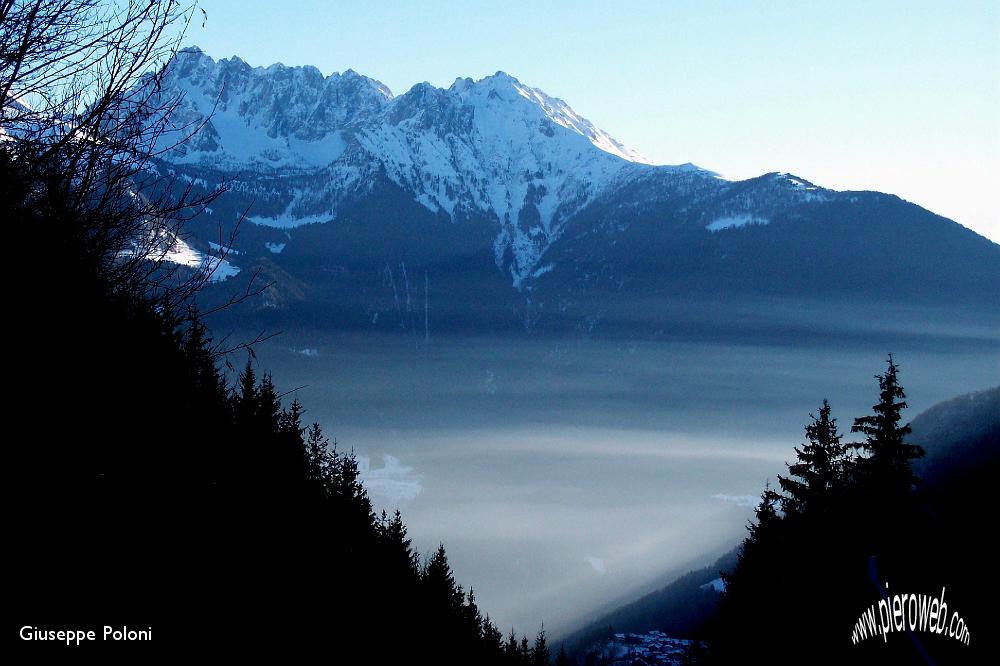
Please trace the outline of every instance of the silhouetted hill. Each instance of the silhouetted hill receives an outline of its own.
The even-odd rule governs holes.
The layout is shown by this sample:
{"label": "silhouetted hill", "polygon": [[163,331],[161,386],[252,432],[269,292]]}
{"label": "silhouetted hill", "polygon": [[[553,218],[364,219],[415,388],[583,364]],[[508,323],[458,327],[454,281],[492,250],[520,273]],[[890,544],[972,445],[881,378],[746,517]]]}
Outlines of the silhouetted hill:
{"label": "silhouetted hill", "polygon": [[913,441],[921,443],[926,450],[926,457],[917,464],[917,470],[931,488],[944,484],[952,488],[963,477],[982,474],[979,470],[988,468],[1000,459],[1000,386],[960,396],[927,409],[915,418],[911,424]]}

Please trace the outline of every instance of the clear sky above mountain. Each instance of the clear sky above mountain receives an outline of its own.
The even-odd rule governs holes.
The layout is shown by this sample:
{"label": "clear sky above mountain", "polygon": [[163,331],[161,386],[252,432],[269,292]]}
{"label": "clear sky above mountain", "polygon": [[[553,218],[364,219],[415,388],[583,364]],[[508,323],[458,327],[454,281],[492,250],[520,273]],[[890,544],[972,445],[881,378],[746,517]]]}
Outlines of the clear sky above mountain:
{"label": "clear sky above mountain", "polygon": [[788,171],[835,189],[872,189],[894,193],[1000,241],[1000,206],[996,205],[1000,170],[1000,4],[993,0],[978,2],[839,2],[835,3],[694,1],[688,2],[449,2],[445,1],[341,3],[309,0],[285,4],[255,0],[203,0],[209,21],[192,25],[186,39],[217,59],[237,54],[252,64],[315,65],[326,74],[351,68],[386,83],[397,95],[421,80],[447,87],[457,76],[479,78],[501,69],[564,100],[614,137],[661,164],[692,162],[736,179],[773,171]]}

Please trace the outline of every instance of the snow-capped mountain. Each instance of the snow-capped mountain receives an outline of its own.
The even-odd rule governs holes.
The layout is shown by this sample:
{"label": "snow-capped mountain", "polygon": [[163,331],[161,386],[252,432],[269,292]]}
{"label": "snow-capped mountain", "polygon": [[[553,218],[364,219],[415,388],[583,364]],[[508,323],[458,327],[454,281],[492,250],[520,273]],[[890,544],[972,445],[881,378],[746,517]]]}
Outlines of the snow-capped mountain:
{"label": "snow-capped mountain", "polygon": [[[446,90],[422,82],[397,98],[382,83],[350,71],[325,77],[314,67],[253,67],[235,57],[217,62],[196,48],[181,51],[170,65],[166,94],[182,93],[181,105],[174,113],[175,132],[161,138],[161,147],[176,146],[166,157],[175,164],[242,173],[322,173],[323,186],[293,187],[282,193],[286,206],[272,215],[251,215],[255,223],[285,228],[337,219],[338,203],[364,189],[380,174],[414,195],[414,200],[434,213],[441,211],[454,222],[483,215],[495,219],[499,227],[493,247],[498,267],[509,252],[512,281],[518,287],[536,268],[539,258],[560,234],[565,221],[606,189],[632,163],[648,163],[639,153],[626,147],[576,113],[566,103],[501,72],[477,81],[459,78]],[[178,135],[191,135],[191,139],[179,144]]]}
{"label": "snow-capped mountain", "polygon": [[[339,318],[356,311],[358,321],[417,324],[416,292],[447,301],[451,318],[499,321],[506,316],[530,328],[541,320],[594,321],[619,308],[624,294],[851,291],[881,296],[899,291],[923,298],[979,297],[1000,285],[1000,247],[962,227],[887,194],[828,190],[791,174],[775,173],[744,181],[729,181],[695,165],[657,166],[603,132],[563,102],[501,71],[477,81],[461,77],[446,89],[423,83],[396,97],[382,83],[352,71],[324,76],[314,67],[252,67],[236,57],[217,61],[193,47],[178,54],[169,64],[160,94],[179,101],[170,118],[173,131],[160,138],[161,169],[194,188],[208,190],[225,181],[229,189],[192,226],[194,248],[206,253],[246,216],[230,259],[238,270],[258,261],[296,285],[296,299],[313,314],[326,307]],[[902,274],[921,276],[897,286]],[[267,307],[279,307],[281,298],[271,297]]]}

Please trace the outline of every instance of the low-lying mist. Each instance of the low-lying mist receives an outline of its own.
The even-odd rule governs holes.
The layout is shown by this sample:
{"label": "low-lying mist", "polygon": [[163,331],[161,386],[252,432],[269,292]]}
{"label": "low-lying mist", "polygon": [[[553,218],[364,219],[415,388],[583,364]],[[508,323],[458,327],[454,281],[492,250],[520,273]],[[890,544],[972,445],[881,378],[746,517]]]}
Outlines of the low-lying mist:
{"label": "low-lying mist", "polygon": [[868,413],[878,394],[873,375],[882,370],[887,352],[894,352],[910,402],[909,418],[938,401],[996,383],[1000,370],[1000,344],[977,329],[970,337],[953,333],[942,321],[931,337],[910,331],[889,346],[893,327],[824,344],[747,344],[731,340],[669,340],[657,341],[434,335],[426,344],[422,336],[291,331],[258,347],[261,368],[270,369],[281,391],[293,389],[307,409],[306,421],[318,420],[341,448],[357,452],[371,496],[378,508],[400,509],[418,551],[425,553],[444,541],[459,582],[474,588],[480,608],[503,628],[533,633],[542,622],[555,635],[602,610],[667,582],[672,575],[706,564],[741,540],[764,482],[781,472],[802,437],[802,427],[826,397],[846,433],[854,417]]}

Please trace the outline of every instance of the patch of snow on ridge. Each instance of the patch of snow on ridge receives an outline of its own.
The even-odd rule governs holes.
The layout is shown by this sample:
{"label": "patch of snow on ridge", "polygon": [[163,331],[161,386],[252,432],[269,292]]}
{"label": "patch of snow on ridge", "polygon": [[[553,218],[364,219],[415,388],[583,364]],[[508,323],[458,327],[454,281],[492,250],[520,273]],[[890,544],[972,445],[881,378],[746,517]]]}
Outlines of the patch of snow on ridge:
{"label": "patch of snow on ridge", "polygon": [[172,263],[197,270],[201,270],[210,275],[209,280],[213,282],[220,282],[239,274],[240,269],[222,258],[204,254],[196,250],[183,240],[175,237],[170,245],[162,254],[151,259]]}
{"label": "patch of snow on ridge", "polygon": [[218,257],[206,257],[204,264],[205,271],[210,274],[210,281],[215,282],[220,282],[239,274],[241,269]]}
{"label": "patch of snow on ridge", "polygon": [[241,254],[241,252],[230,247],[224,246],[212,241],[208,241],[209,246],[212,250],[220,255],[226,256],[233,255],[237,255]]}
{"label": "patch of snow on ridge", "polygon": [[[255,216],[246,218],[248,222],[262,226],[267,226],[282,229],[288,229],[311,224],[325,223],[331,221],[334,217],[332,213],[325,213],[300,216],[285,213],[275,217],[269,217]],[[270,248],[272,252],[280,253],[280,250],[275,250]],[[285,244],[281,244],[282,250]]]}
{"label": "patch of snow on ridge", "polygon": [[152,258],[196,269],[200,268],[204,261],[204,255],[197,251],[180,238],[174,238],[173,242],[166,249],[161,256]]}
{"label": "patch of snow on ridge", "polygon": [[810,182],[803,180],[789,173],[780,173],[777,177],[784,179],[798,189],[809,190],[817,190],[818,188]]}
{"label": "patch of snow on ridge", "polygon": [[769,224],[770,220],[750,214],[740,214],[715,219],[705,227],[710,233],[732,228],[738,228],[750,225],[764,225]]}

